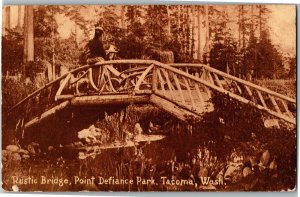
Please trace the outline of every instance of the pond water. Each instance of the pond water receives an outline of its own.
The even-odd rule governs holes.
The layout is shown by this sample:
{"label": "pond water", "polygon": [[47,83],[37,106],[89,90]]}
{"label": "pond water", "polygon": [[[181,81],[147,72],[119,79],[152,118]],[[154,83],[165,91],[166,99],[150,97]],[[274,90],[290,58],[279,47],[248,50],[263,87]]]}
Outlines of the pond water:
{"label": "pond water", "polygon": [[[5,162],[3,159],[3,186],[4,190],[27,191],[249,191],[279,191],[288,187],[292,189],[295,182],[294,176],[289,176],[287,169],[291,170],[295,160],[289,156],[290,165],[283,165],[283,161],[263,144],[253,132],[251,139],[239,141],[233,140],[234,136],[225,135],[221,136],[208,135],[214,131],[202,129],[198,130],[187,125],[177,124],[170,126],[166,126],[157,133],[148,134],[144,133],[134,134],[134,138],[117,141],[94,144],[75,141],[70,143],[51,145],[42,148],[43,144],[33,143],[28,144],[25,151],[6,151]],[[116,128],[118,120],[122,119],[123,115],[112,118],[106,118],[106,123],[101,126],[113,123]],[[24,152],[29,152],[30,158],[24,158]],[[281,141],[285,139],[281,137],[277,138]],[[291,177],[286,179],[282,176]]]}

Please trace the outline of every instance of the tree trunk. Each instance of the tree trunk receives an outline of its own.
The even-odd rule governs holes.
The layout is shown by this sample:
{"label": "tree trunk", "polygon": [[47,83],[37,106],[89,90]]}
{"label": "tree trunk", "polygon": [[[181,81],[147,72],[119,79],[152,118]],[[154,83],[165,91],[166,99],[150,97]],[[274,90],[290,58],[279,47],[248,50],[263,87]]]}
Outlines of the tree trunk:
{"label": "tree trunk", "polygon": [[4,13],[3,18],[3,25],[2,29],[3,31],[3,35],[7,35],[7,29],[10,29],[10,8],[9,6],[5,6],[3,9]]}
{"label": "tree trunk", "polygon": [[244,11],[244,7],[245,6],[241,5],[241,15],[242,29],[242,48],[245,48],[245,43],[246,45],[245,40],[245,22]]}
{"label": "tree trunk", "polygon": [[192,59],[195,59],[196,58],[195,47],[195,7],[196,6],[192,5],[192,13],[191,17],[192,17],[191,34],[191,53]]}
{"label": "tree trunk", "polygon": [[239,4],[238,7],[238,46],[240,52],[241,46],[241,8]]}
{"label": "tree trunk", "polygon": [[125,6],[122,5],[121,8],[121,27],[124,31],[125,27]]}
{"label": "tree trunk", "polygon": [[251,6],[251,31],[254,35],[254,6],[253,5],[249,5]]}
{"label": "tree trunk", "polygon": [[54,35],[55,37],[54,32],[54,12],[52,7],[52,34],[51,32],[52,36],[51,34],[52,46],[52,73],[53,79],[54,81],[56,77],[55,60],[55,46]]}
{"label": "tree trunk", "polygon": [[262,28],[262,6],[260,5],[258,6],[259,10],[259,37],[260,39],[258,40],[261,40]]}
{"label": "tree trunk", "polygon": [[205,18],[206,34],[206,47],[205,52],[208,53],[209,51],[209,44],[210,40],[209,35],[210,34],[209,29],[209,16],[208,18],[209,12],[208,14],[209,8],[207,4],[205,7]]}
{"label": "tree trunk", "polygon": [[25,60],[26,62],[24,63],[28,63],[30,61],[34,61],[34,34],[33,21],[34,19],[33,6],[25,6],[25,20],[24,18],[25,24]]}
{"label": "tree trunk", "polygon": [[171,39],[171,27],[170,14],[170,10],[169,6],[166,6],[167,16],[168,23],[167,26],[168,24],[167,29],[167,33],[168,39]]}
{"label": "tree trunk", "polygon": [[4,14],[6,14],[6,18],[5,18],[7,26],[7,29],[10,29],[11,28],[10,13],[10,6],[7,6],[5,9],[6,13]]}
{"label": "tree trunk", "polygon": [[202,23],[201,14],[201,8],[199,5],[198,10],[198,58],[200,61],[201,63],[202,61],[202,55],[201,40],[201,21]]}
{"label": "tree trunk", "polygon": [[21,11],[22,7],[20,4],[18,7],[18,14],[17,27],[20,28],[21,28]]}
{"label": "tree trunk", "polygon": [[29,62],[34,61],[34,34],[33,21],[34,19],[33,6],[25,6],[24,21],[24,59],[23,57],[24,65],[23,69],[24,75],[25,77],[26,75],[26,67],[28,66]]}

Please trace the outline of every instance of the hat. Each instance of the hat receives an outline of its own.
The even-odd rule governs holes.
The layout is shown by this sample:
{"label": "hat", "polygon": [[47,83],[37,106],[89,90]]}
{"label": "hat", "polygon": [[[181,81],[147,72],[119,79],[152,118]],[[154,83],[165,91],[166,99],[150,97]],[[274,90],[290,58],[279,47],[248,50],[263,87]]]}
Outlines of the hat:
{"label": "hat", "polygon": [[99,30],[103,32],[103,28],[99,26],[95,26],[95,30]]}
{"label": "hat", "polygon": [[114,45],[110,45],[109,49],[107,50],[106,51],[107,55],[109,53],[115,53],[119,52],[117,51],[115,46]]}

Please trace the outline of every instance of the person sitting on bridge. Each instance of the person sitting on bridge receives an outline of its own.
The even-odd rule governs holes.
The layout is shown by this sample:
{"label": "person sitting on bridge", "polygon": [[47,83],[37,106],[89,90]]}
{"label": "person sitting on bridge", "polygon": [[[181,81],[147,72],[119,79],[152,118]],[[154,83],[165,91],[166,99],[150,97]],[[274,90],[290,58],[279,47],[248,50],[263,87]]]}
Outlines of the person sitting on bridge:
{"label": "person sitting on bridge", "polygon": [[106,55],[107,53],[106,57],[108,57],[105,59],[110,60],[116,60],[117,58],[116,57],[116,53],[118,53],[118,51],[117,51],[115,46],[114,45],[110,45],[109,49],[107,50],[106,51]]}
{"label": "person sitting on bridge", "polygon": [[85,52],[87,55],[87,63],[90,64],[95,64],[95,63],[100,61],[104,61],[105,57],[106,57],[106,53],[104,49],[103,44],[101,40],[103,32],[103,28],[97,26],[96,25],[95,30],[94,38],[89,41],[86,47],[86,51]]}

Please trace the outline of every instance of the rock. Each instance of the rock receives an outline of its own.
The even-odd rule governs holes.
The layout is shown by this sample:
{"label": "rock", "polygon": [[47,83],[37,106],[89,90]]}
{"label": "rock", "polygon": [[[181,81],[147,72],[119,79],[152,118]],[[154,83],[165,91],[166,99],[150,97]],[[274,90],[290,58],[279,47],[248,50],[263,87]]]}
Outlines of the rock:
{"label": "rock", "polygon": [[51,151],[55,148],[53,146],[49,146],[48,149],[48,151]]}
{"label": "rock", "polygon": [[21,149],[17,152],[24,154],[29,154],[29,151],[28,151],[24,149]]}
{"label": "rock", "polygon": [[264,122],[264,126],[267,128],[273,128],[271,127],[280,128],[278,119],[266,119]]}
{"label": "rock", "polygon": [[140,124],[138,123],[136,123],[134,127],[134,133],[137,134],[142,134],[143,130]]}
{"label": "rock", "polygon": [[98,136],[101,134],[95,130],[97,130],[93,124],[92,127],[91,125],[88,129],[84,129],[78,132],[78,137],[79,139],[83,139],[87,142],[96,141],[96,139],[97,141],[96,136]]}
{"label": "rock", "polygon": [[22,158],[26,159],[30,158],[30,156],[26,154],[25,154],[21,156],[23,157]]}
{"label": "rock", "polygon": [[6,148],[6,150],[13,152],[18,152],[19,151],[19,147],[15,145],[8,145]]}
{"label": "rock", "polygon": [[17,185],[13,185],[12,187],[12,191],[15,192],[19,192],[20,191],[18,186]]}
{"label": "rock", "polygon": [[245,178],[252,173],[252,171],[249,167],[245,167],[243,170],[243,174],[244,178]]}
{"label": "rock", "polygon": [[260,159],[260,164],[265,167],[267,167],[268,164],[270,159],[270,153],[267,149],[265,152],[264,151]]}
{"label": "rock", "polygon": [[20,161],[21,159],[21,157],[19,153],[13,153],[11,159],[12,157],[12,160],[16,161]]}

